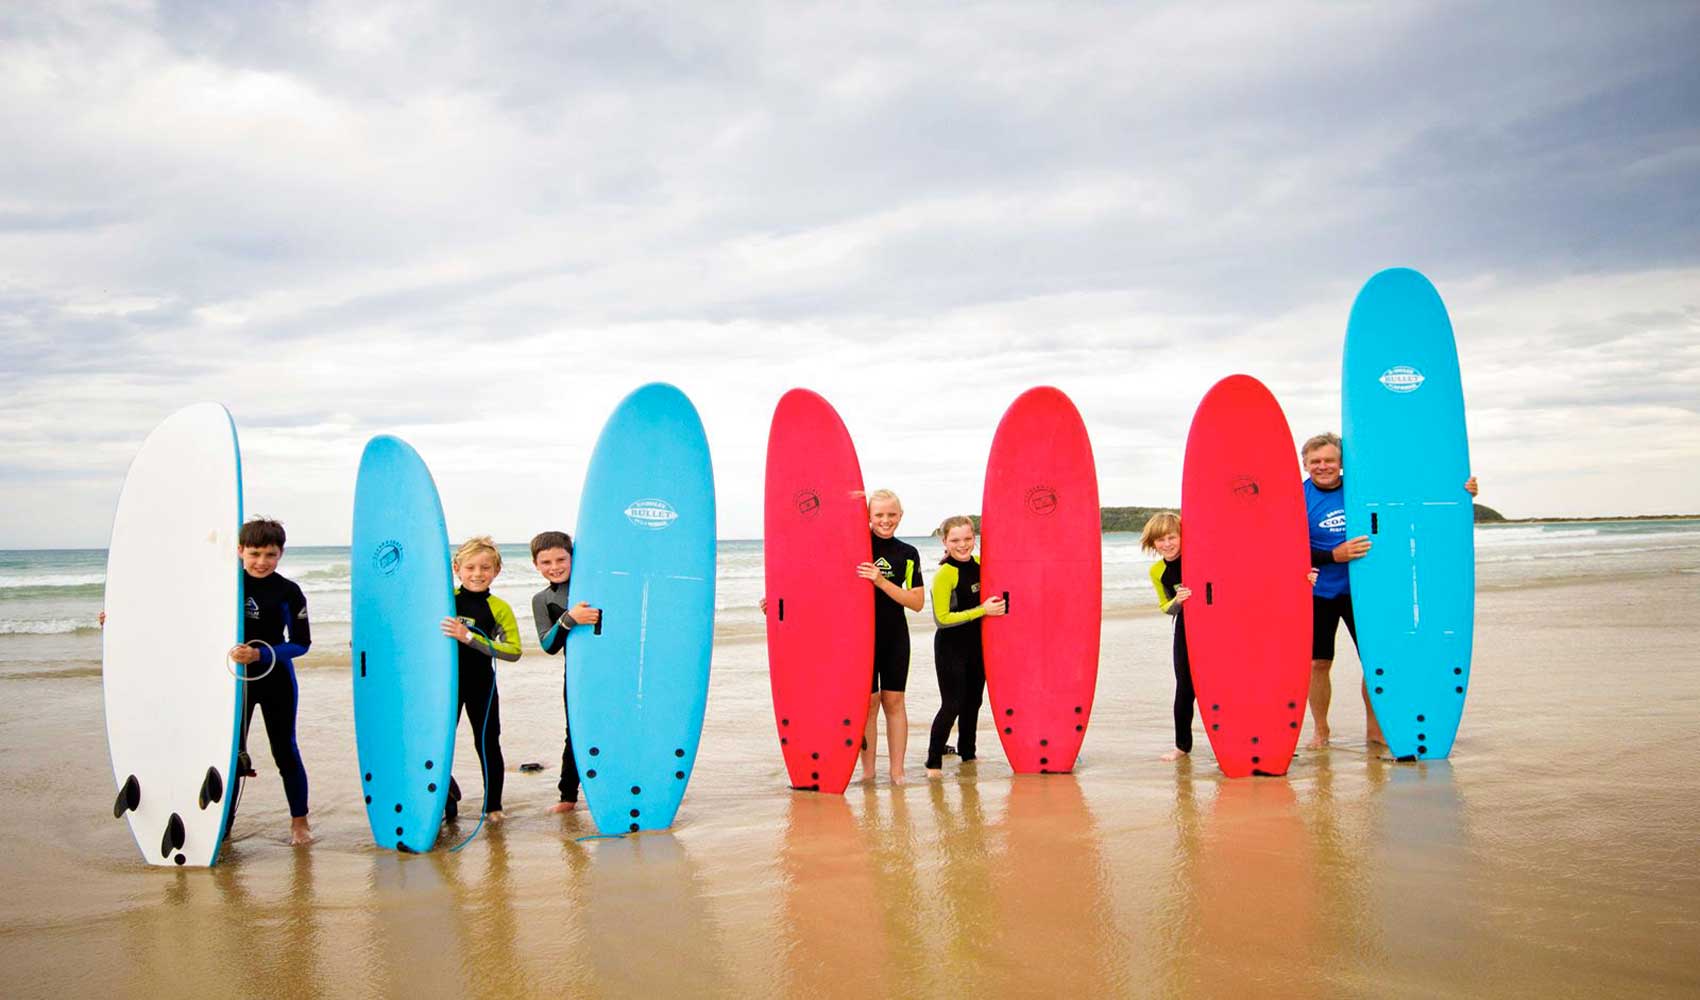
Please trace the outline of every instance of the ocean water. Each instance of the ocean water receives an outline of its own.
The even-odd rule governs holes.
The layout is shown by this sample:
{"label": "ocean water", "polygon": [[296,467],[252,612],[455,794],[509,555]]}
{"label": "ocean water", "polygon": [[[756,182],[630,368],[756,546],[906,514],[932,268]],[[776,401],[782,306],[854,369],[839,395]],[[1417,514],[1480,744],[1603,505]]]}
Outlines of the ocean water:
{"label": "ocean water", "polygon": [[[1479,589],[1509,588],[1581,578],[1700,573],[1700,520],[1610,521],[1477,527],[1476,536]],[[98,668],[101,653],[97,615],[102,605],[106,550],[0,550],[0,673],[81,673]],[[339,546],[295,546],[287,550],[279,571],[299,584],[308,597],[316,648],[311,665],[331,665],[348,644],[350,615],[350,550]],[[762,546],[760,540],[721,540],[719,548],[716,600],[717,638],[730,639],[761,635],[761,618],[756,605],[763,591]],[[1103,540],[1105,614],[1138,613],[1154,606],[1146,571],[1152,557],[1141,551],[1136,534],[1110,533]],[[530,618],[530,596],[544,584],[532,566],[526,545],[501,545],[504,566],[493,590],[512,605],[529,648],[536,634]],[[943,554],[938,538],[911,537],[929,574]],[[161,589],[169,591],[169,576],[162,570]]]}

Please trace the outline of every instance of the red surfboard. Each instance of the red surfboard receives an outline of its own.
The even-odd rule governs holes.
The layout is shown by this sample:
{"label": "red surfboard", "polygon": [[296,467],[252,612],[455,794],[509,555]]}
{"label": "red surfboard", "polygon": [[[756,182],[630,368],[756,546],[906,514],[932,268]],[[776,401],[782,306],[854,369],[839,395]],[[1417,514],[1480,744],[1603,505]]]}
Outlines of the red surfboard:
{"label": "red surfboard", "polygon": [[842,794],[853,773],[868,705],[873,665],[873,587],[855,574],[856,565],[871,561],[870,532],[862,479],[853,443],[838,413],[818,393],[794,388],[779,400],[770,428],[765,481],[764,548],[768,661],[776,723],[790,783],[795,788]]}
{"label": "red surfboard", "polygon": [[1311,605],[1305,505],[1293,439],[1282,409],[1266,387],[1251,376],[1233,374],[1209,389],[1194,415],[1186,446],[1182,499],[1182,581],[1193,593],[1183,606],[1186,641],[1200,714],[1220,769],[1230,777],[1286,774],[1299,736],[1308,691],[1311,630]]}
{"label": "red surfboard", "polygon": [[1040,387],[1025,392],[1007,409],[995,433],[987,468],[982,507],[982,600],[1001,595],[1009,602],[1007,615],[981,620],[986,674],[995,723],[1009,763],[1018,774],[1068,772],[1074,765],[1090,718],[1098,667],[1102,603],[1101,522],[1095,465],[1086,427],[1070,399],[1056,388]]}

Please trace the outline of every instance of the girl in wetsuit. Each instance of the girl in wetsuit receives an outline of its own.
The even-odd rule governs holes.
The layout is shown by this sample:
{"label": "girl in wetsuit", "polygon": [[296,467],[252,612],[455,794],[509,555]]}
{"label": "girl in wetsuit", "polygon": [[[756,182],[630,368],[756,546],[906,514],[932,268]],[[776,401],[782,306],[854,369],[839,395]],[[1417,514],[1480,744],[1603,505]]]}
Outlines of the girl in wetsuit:
{"label": "girl in wetsuit", "polygon": [[1190,590],[1181,584],[1181,520],[1177,513],[1165,511],[1152,516],[1143,527],[1141,542],[1144,551],[1157,553],[1161,558],[1149,568],[1161,611],[1174,617],[1173,659],[1176,682],[1174,701],[1175,747],[1161,756],[1161,760],[1174,761],[1190,753],[1192,746],[1193,706],[1195,699],[1186,644],[1182,604],[1190,597]]}
{"label": "girl in wetsuit", "polygon": [[942,704],[932,724],[925,766],[930,778],[941,775],[943,753],[953,724],[958,727],[958,753],[963,763],[975,760],[977,713],[982,703],[985,680],[980,618],[1005,614],[1004,600],[996,596],[982,603],[980,597],[980,566],[974,551],[977,536],[971,518],[953,515],[940,525],[946,551],[932,585],[933,614],[938,628],[935,634],[935,662]]}

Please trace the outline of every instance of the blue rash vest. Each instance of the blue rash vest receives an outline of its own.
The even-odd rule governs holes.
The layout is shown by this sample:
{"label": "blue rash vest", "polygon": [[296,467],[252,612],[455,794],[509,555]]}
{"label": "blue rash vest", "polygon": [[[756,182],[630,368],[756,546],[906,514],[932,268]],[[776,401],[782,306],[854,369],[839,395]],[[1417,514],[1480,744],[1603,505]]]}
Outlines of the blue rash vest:
{"label": "blue rash vest", "polygon": [[1349,593],[1348,564],[1332,561],[1332,549],[1347,540],[1343,485],[1330,490],[1322,490],[1308,477],[1304,483],[1311,562],[1320,572],[1313,591],[1314,596],[1328,598]]}

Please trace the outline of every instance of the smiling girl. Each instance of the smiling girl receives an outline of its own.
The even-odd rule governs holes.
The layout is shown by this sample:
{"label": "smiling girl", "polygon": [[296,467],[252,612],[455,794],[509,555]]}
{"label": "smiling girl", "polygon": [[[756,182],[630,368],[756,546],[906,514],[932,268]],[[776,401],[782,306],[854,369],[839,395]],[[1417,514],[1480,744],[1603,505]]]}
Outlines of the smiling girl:
{"label": "smiling girl", "polygon": [[940,776],[943,755],[953,722],[957,726],[959,759],[964,763],[975,760],[977,714],[983,700],[985,677],[980,618],[1005,614],[1004,600],[996,596],[982,603],[980,597],[980,566],[974,551],[977,538],[972,519],[961,515],[947,518],[940,526],[946,552],[933,581],[933,613],[938,629],[935,634],[935,661],[942,704],[932,724],[925,768],[930,777]]}

